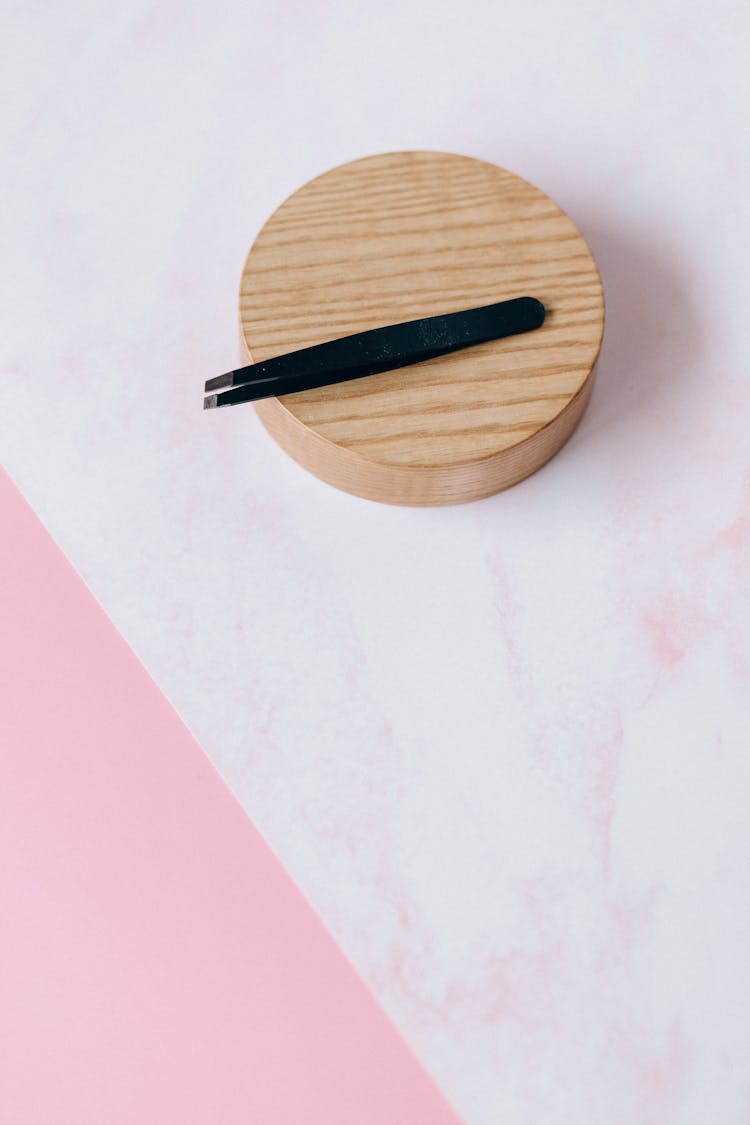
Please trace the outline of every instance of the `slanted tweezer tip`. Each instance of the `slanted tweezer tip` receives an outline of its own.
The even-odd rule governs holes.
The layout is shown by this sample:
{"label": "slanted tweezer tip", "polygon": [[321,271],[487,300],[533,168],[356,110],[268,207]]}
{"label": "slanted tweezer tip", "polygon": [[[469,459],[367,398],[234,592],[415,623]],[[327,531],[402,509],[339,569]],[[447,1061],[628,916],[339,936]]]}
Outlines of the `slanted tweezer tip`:
{"label": "slanted tweezer tip", "polygon": [[209,392],[231,386],[232,385],[235,372],[231,371],[211,378],[205,382],[205,392]]}
{"label": "slanted tweezer tip", "polygon": [[215,408],[218,406],[219,394],[213,394],[205,397],[203,406],[204,410]]}

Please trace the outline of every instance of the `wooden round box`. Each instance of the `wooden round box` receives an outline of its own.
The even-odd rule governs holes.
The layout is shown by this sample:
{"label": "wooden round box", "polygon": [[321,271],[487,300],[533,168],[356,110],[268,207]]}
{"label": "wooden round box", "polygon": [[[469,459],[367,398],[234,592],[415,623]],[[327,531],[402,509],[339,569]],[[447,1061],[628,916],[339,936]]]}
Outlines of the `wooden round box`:
{"label": "wooden round box", "polygon": [[255,407],[268,432],[291,457],[321,479],[357,496],[394,504],[439,505],[486,497],[523,479],[549,460],[570,436],[587,406],[603,332],[604,310],[602,286],[593,256],[576,226],[547,195],[512,173],[477,159],[427,150],[374,155],[339,166],[310,181],[288,198],[266,222],[246,258],[240,291],[240,341],[244,364],[368,329],[524,296],[537,297],[547,307],[544,326],[532,332],[487,343],[401,369],[257,402]]}

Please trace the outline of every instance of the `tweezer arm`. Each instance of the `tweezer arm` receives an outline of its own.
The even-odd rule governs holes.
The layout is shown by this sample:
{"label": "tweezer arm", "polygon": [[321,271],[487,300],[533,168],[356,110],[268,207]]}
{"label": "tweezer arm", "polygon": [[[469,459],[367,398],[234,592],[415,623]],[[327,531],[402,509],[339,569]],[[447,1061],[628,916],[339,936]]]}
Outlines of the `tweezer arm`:
{"label": "tweezer arm", "polygon": [[310,389],[409,365],[492,340],[537,329],[545,320],[545,306],[534,298],[526,296],[477,308],[400,323],[370,330],[309,347],[242,368],[208,380],[205,385],[206,393],[228,387],[223,393],[211,394],[204,400],[204,409],[212,408]]}

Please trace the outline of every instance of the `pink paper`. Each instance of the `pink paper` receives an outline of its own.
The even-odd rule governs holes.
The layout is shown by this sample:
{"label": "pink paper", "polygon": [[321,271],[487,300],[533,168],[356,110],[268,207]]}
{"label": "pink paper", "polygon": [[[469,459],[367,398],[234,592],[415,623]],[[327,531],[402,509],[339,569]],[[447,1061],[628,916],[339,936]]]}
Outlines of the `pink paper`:
{"label": "pink paper", "polygon": [[278,1125],[437,1125],[457,1119],[292,883],[151,679],[9,481],[0,470],[0,1121],[9,1125],[194,1125]]}

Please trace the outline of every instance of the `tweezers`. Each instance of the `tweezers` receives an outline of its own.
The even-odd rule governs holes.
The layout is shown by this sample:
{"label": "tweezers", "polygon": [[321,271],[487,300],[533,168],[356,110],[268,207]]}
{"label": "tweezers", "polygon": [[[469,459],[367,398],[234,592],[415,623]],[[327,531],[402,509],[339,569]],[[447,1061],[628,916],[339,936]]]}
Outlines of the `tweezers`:
{"label": "tweezers", "polygon": [[329,385],[410,365],[493,340],[534,330],[544,324],[545,307],[538,299],[525,296],[476,308],[399,323],[361,332],[281,355],[209,379],[205,384],[204,409],[211,409]]}

